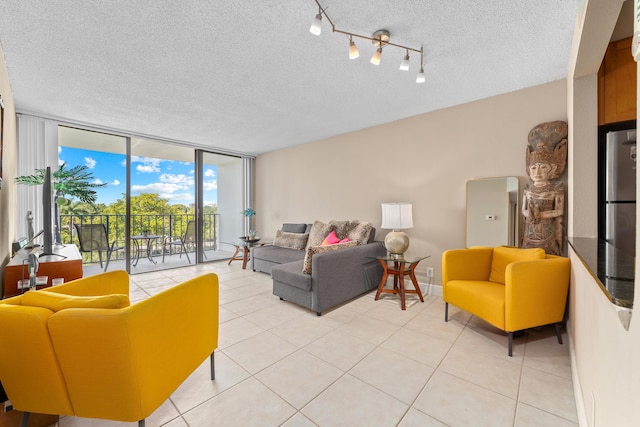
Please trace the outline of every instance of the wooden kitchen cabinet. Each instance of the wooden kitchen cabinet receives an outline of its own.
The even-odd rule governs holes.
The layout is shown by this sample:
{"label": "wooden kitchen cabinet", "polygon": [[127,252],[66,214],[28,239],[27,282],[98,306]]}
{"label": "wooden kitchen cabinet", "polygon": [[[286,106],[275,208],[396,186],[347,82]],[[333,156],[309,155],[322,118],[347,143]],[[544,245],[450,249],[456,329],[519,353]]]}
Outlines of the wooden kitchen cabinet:
{"label": "wooden kitchen cabinet", "polygon": [[610,43],[598,74],[598,123],[601,125],[627,121],[636,119],[637,77],[637,64],[634,60],[631,53],[631,38]]}

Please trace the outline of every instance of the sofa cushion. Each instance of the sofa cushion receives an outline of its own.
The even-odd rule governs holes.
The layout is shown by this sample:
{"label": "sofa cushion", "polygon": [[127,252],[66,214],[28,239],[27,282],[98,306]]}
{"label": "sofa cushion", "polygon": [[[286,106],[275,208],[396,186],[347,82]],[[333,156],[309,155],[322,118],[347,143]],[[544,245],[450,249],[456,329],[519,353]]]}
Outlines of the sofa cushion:
{"label": "sofa cushion", "polygon": [[304,259],[302,272],[306,274],[311,274],[312,270],[312,259],[314,255],[327,252],[332,251],[340,250],[356,246],[358,242],[352,241],[348,241],[350,242],[341,243],[325,246],[311,246],[307,248]]}
{"label": "sofa cushion", "polygon": [[277,229],[275,238],[273,244],[275,246],[299,250],[301,251],[305,249],[309,235],[308,233],[301,233],[285,232]]}
{"label": "sofa cushion", "polygon": [[544,259],[546,255],[544,249],[538,248],[522,249],[513,247],[501,246],[493,249],[491,268],[491,271],[489,281],[498,283],[505,284],[505,274],[507,265],[514,262]]}
{"label": "sofa cushion", "polygon": [[307,249],[312,246],[320,246],[326,237],[334,229],[333,225],[324,223],[320,221],[315,221],[312,226],[310,231],[309,236],[306,247]]}
{"label": "sofa cushion", "polygon": [[274,282],[280,282],[310,292],[312,280],[310,275],[301,273],[303,263],[302,259],[298,261],[279,265],[273,267],[271,272]]}
{"label": "sofa cushion", "polygon": [[285,223],[282,227],[282,231],[284,232],[295,233],[305,233],[307,226],[307,224],[302,224]]}
{"label": "sofa cushion", "polygon": [[368,243],[370,236],[373,227],[371,223],[358,220],[353,220],[355,221],[351,221],[349,230],[347,236],[351,241],[356,241],[360,245]]}
{"label": "sofa cushion", "polygon": [[131,304],[128,296],[124,294],[113,294],[97,296],[75,296],[39,290],[37,291],[29,291],[25,293],[21,301],[22,305],[40,307],[46,308],[55,312],[69,308],[96,308],[117,309],[127,307]]}
{"label": "sofa cushion", "polygon": [[305,255],[305,251],[274,246],[262,246],[253,248],[251,256],[255,259],[267,260],[274,263],[279,264],[302,260]]}

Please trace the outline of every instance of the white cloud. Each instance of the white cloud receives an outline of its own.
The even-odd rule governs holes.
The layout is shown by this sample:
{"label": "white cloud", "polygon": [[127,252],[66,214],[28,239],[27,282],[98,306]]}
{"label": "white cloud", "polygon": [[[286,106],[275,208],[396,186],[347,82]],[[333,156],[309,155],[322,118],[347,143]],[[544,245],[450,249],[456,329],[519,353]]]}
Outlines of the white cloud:
{"label": "white cloud", "polygon": [[215,171],[212,169],[206,169],[204,173],[204,176],[207,177],[215,177]]}
{"label": "white cloud", "polygon": [[59,155],[62,151],[62,146],[58,146],[58,153]]}
{"label": "white cloud", "polygon": [[94,169],[96,165],[96,160],[93,159],[89,157],[85,157],[84,160],[85,161],[85,165],[90,169]]}
{"label": "white cloud", "polygon": [[95,179],[93,182],[93,184],[94,184],[98,185],[103,184],[103,181],[99,179]]}
{"label": "white cloud", "polygon": [[203,182],[203,187],[204,191],[209,191],[217,189],[217,181],[215,180],[210,180],[212,181],[207,181]]}
{"label": "white cloud", "polygon": [[139,172],[144,173],[151,173],[160,172],[160,168],[156,165],[150,164],[143,164],[145,165],[140,165],[136,166],[136,170]]}
{"label": "white cloud", "polygon": [[162,194],[164,193],[171,194],[177,191],[181,191],[188,190],[188,186],[169,183],[152,183],[145,185],[133,185],[131,190],[135,192],[146,193],[155,193]]}
{"label": "white cloud", "polygon": [[174,194],[170,193],[166,193],[162,194],[161,192],[160,197],[173,201],[181,201],[194,202],[194,195],[190,193],[176,193]]}
{"label": "white cloud", "polygon": [[174,174],[164,173],[159,176],[160,181],[165,183],[182,184],[191,186],[194,185],[194,181],[193,177],[189,177],[183,174]]}
{"label": "white cloud", "polygon": [[116,186],[120,185],[120,181],[116,179],[112,181],[111,184],[111,185]]}
{"label": "white cloud", "polygon": [[156,173],[160,172],[160,164],[162,160],[148,157],[135,156],[131,156],[131,164],[140,163],[136,167],[136,171],[143,173]]}

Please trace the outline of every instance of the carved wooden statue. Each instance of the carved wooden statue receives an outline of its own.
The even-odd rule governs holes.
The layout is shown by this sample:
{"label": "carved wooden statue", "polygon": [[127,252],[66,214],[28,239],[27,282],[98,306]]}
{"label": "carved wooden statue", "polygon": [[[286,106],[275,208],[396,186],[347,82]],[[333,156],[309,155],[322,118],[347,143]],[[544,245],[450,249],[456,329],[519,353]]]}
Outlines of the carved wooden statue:
{"label": "carved wooden statue", "polygon": [[563,120],[539,124],[529,132],[526,156],[527,172],[531,179],[530,183],[525,187],[522,206],[523,222],[522,248],[543,248],[547,254],[560,255],[562,251],[564,231],[563,226],[565,192],[562,182],[553,181],[562,176],[566,166],[568,126]]}

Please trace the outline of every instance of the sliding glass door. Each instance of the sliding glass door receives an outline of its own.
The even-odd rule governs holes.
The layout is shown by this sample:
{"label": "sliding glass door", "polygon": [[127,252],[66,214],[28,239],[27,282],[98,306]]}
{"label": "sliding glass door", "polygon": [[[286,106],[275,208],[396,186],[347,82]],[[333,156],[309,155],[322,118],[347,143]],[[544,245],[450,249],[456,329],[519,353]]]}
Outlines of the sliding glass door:
{"label": "sliding glass door", "polygon": [[238,244],[239,238],[242,234],[243,218],[242,214],[243,206],[243,160],[239,157],[202,151],[197,151],[197,182],[201,183],[198,193],[198,199],[199,223],[202,229],[200,246],[203,250],[199,262],[213,261],[222,258],[229,258],[234,251],[234,245]]}
{"label": "sliding glass door", "polygon": [[104,270],[109,257],[109,269],[125,269],[132,274],[184,266],[230,258],[240,241],[239,237],[245,234],[250,226],[241,212],[247,207],[248,181],[246,177],[247,158],[203,151],[162,141],[113,135],[63,126],[59,126],[59,160],[66,163],[67,167],[82,166],[91,174],[92,182],[96,184],[97,201],[94,205],[72,200],[61,204],[62,242],[81,245],[81,230],[104,225],[107,247],[100,250],[87,244],[83,251],[85,275],[91,275]]}

